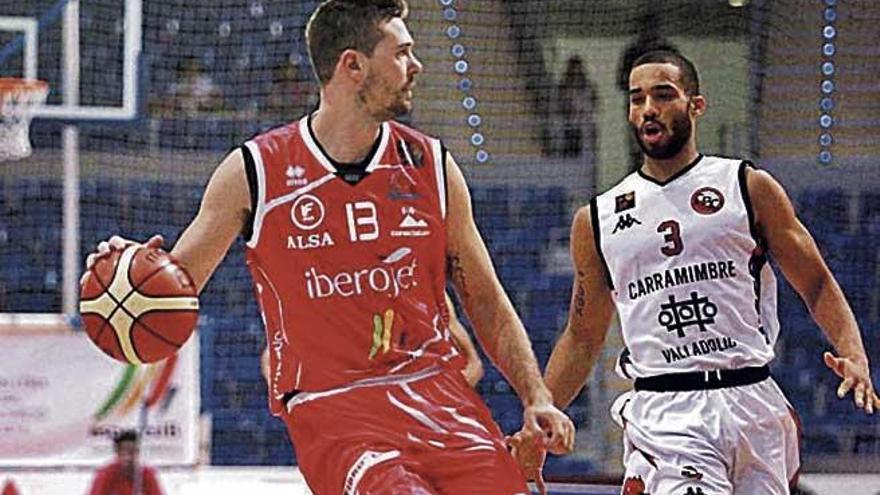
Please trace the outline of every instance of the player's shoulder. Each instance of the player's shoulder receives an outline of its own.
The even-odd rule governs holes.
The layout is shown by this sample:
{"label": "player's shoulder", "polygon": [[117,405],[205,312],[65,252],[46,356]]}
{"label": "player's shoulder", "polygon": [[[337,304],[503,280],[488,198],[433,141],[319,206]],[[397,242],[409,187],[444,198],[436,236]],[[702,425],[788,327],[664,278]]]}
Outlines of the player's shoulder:
{"label": "player's shoulder", "polygon": [[573,228],[583,229],[585,227],[592,227],[592,220],[591,215],[593,214],[594,202],[591,201],[586,204],[579,207],[575,212],[573,216],[572,223]]}
{"label": "player's shoulder", "polygon": [[303,120],[307,117],[303,118],[272,128],[261,133],[251,139],[258,144],[266,144],[287,141],[298,138],[302,133]]}
{"label": "player's shoulder", "polygon": [[397,121],[392,120],[388,122],[392,135],[408,140],[429,141],[435,141],[438,139],[415,128]]}
{"label": "player's shoulder", "polygon": [[638,173],[634,171],[626,176],[610,188],[603,192],[596,195],[591,201],[594,205],[609,198],[614,199],[621,195],[629,194],[639,187],[641,181]]}
{"label": "player's shoulder", "polygon": [[715,155],[706,155],[701,157],[699,170],[709,173],[717,173],[721,172],[738,173],[742,174],[747,172],[748,169],[757,169],[755,163],[748,159],[737,157],[730,157]]}

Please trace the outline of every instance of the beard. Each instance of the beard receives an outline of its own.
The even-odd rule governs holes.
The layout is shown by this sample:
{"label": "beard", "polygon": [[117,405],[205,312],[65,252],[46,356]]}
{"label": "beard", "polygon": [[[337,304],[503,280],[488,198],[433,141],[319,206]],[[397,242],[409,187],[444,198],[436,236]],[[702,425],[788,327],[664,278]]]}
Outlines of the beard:
{"label": "beard", "polygon": [[411,80],[404,89],[396,89],[373,73],[369,73],[366,78],[362,87],[358,92],[358,99],[366,109],[368,114],[378,121],[383,122],[408,113],[412,110],[411,102],[406,99],[407,87],[411,84]]}
{"label": "beard", "polygon": [[678,154],[689,140],[692,132],[692,124],[687,114],[680,114],[674,118],[669,129],[668,138],[666,144],[660,143],[652,146],[646,145],[641,136],[637,126],[632,126],[633,132],[640,147],[645,154],[651,158],[656,159],[663,160],[671,158]]}

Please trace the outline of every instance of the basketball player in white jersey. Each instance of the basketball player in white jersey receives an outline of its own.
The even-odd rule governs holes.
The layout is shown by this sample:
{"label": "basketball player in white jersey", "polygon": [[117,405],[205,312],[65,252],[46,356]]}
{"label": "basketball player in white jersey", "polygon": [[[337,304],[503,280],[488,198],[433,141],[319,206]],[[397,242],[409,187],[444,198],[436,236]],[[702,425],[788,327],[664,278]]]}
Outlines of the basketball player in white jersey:
{"label": "basketball player in white jersey", "polygon": [[[772,255],[838,353],[824,355],[825,364],[842,379],[838,392],[840,399],[853,390],[855,406],[870,414],[880,405],[869,375],[869,365],[856,321],[840,288],[778,182],[746,161],[701,155],[696,148],[694,126],[707,107],[694,65],[679,53],[655,50],[637,58],[629,77],[629,121],[646,156],[641,168],[577,212],[572,225],[571,248],[576,274],[568,323],[550,358],[545,378],[559,408],[568,406],[584,384],[597,359],[615,310],[619,316],[625,347],[618,361],[617,372],[634,381],[634,390],[621,396],[612,408],[612,416],[624,429],[625,494],[667,495],[788,494],[796,481],[799,465],[797,419],[768,370],[778,332],[775,279],[766,257]],[[540,464],[541,452],[522,448],[518,454]]]}

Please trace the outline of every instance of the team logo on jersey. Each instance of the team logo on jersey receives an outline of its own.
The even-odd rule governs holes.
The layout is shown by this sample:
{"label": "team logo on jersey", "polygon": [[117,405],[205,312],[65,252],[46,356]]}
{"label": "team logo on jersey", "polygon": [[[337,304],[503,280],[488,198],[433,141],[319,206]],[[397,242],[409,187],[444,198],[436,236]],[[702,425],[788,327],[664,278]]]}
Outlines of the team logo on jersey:
{"label": "team logo on jersey", "polygon": [[668,332],[676,332],[679,338],[685,337],[685,329],[692,326],[698,327],[701,333],[707,331],[707,325],[714,324],[718,310],[717,305],[704,296],[700,297],[696,291],[692,291],[689,299],[677,301],[674,294],[670,294],[668,301],[660,306],[661,311],[658,316],[658,322],[666,328]]}
{"label": "team logo on jersey", "polygon": [[294,187],[301,187],[307,185],[310,181],[305,177],[306,173],[305,168],[299,165],[289,165],[284,173],[287,176],[286,185]]}
{"label": "team logo on jersey", "polygon": [[429,225],[424,219],[419,217],[419,214],[413,206],[406,206],[401,208],[402,217],[397,230],[391,230],[391,237],[421,237],[430,235]]}
{"label": "team logo on jersey", "polygon": [[613,230],[611,234],[615,234],[619,231],[622,231],[630,228],[636,225],[640,225],[643,223],[637,219],[629,213],[618,217],[618,221]]}
{"label": "team logo on jersey", "polygon": [[615,199],[615,213],[619,213],[633,208],[635,207],[635,191],[631,191],[624,194],[618,195]]}
{"label": "team logo on jersey", "polygon": [[390,348],[391,337],[395,313],[393,309],[389,308],[384,313],[384,315],[376,314],[373,315],[373,328],[372,345],[368,357],[371,361],[381,348],[383,354],[388,352]]}
{"label": "team logo on jersey", "polygon": [[403,166],[398,165],[396,169],[389,175],[390,186],[390,190],[388,194],[388,198],[395,200],[414,200],[419,198],[420,196],[416,189],[416,183]]}
{"label": "team logo on jersey", "polygon": [[720,191],[712,187],[707,186],[699,189],[692,194],[690,202],[693,209],[698,213],[704,215],[713,214],[721,210],[724,205],[725,201],[724,197]]}
{"label": "team logo on jersey", "polygon": [[325,212],[324,206],[318,197],[310,194],[304,194],[295,200],[291,208],[290,214],[292,222],[299,228],[303,230],[312,230],[319,226],[323,220]]}
{"label": "team logo on jersey", "polygon": [[645,492],[646,487],[643,480],[639,475],[634,477],[630,477],[626,479],[623,485],[622,492],[621,490],[622,495],[651,495]]}

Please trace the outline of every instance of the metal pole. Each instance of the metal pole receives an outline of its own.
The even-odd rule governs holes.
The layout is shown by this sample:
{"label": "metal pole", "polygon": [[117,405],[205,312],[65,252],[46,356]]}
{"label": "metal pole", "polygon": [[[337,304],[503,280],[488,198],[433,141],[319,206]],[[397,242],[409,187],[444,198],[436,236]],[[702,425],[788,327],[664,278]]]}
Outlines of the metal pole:
{"label": "metal pole", "polygon": [[[78,128],[74,125],[66,125],[62,132],[63,162],[63,260],[62,311],[69,316],[74,316],[77,312],[79,269],[81,263],[79,249],[80,238],[79,217],[80,206],[79,201],[79,151]],[[62,33],[64,41],[62,49],[63,57],[63,71],[62,76],[64,105],[75,106],[79,104],[80,65],[79,0],[68,0],[64,10]]]}

